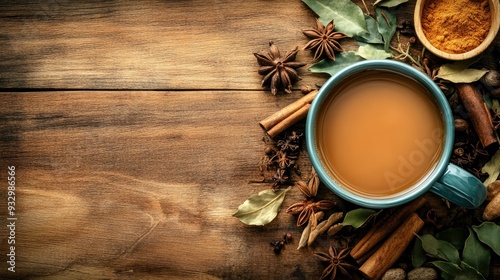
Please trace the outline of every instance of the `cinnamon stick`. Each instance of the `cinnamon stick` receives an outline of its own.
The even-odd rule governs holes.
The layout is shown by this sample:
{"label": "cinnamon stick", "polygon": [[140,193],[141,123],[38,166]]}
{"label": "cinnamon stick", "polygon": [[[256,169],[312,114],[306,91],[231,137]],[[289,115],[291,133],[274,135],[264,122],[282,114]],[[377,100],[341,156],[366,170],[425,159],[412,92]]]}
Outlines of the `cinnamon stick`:
{"label": "cinnamon stick", "polygon": [[420,197],[415,200],[403,206],[396,208],[391,211],[382,219],[378,220],[375,224],[359,242],[355,246],[350,253],[353,258],[358,262],[386,237],[396,229],[401,222],[424,205],[428,201],[424,198]]}
{"label": "cinnamon stick", "polygon": [[497,139],[494,130],[490,113],[483,99],[481,94],[478,89],[471,84],[460,83],[456,85],[458,95],[469,115],[473,125],[484,148],[485,148],[493,144],[497,143]]}
{"label": "cinnamon stick", "polygon": [[306,117],[308,112],[311,105],[312,104],[305,104],[305,105],[280,122],[267,131],[267,134],[272,138],[273,138],[285,130],[292,125],[296,123],[300,120],[305,118]]}
{"label": "cinnamon stick", "polygon": [[281,122],[297,111],[302,108],[307,104],[310,104],[318,92],[318,90],[314,90],[306,95],[290,104],[278,111],[258,123],[265,131],[268,131]]}
{"label": "cinnamon stick", "polygon": [[413,213],[410,217],[405,220],[388,238],[381,246],[359,269],[362,272],[370,279],[376,280],[381,278],[385,272],[397,261],[404,251],[415,237],[415,234],[419,232],[422,227],[423,227],[424,223],[416,213]]}

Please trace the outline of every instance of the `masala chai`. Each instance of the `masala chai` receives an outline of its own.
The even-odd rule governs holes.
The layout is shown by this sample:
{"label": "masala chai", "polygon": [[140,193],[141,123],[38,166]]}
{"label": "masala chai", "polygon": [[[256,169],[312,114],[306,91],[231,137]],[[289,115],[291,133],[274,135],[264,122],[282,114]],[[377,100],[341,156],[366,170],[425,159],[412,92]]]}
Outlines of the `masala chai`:
{"label": "masala chai", "polygon": [[438,106],[427,89],[411,78],[394,72],[383,70],[369,70],[344,80],[334,87],[319,108],[316,129],[317,148],[320,158],[328,173],[342,186],[348,190],[367,197],[387,197],[410,189],[430,174],[442,154],[444,142],[444,122]]}

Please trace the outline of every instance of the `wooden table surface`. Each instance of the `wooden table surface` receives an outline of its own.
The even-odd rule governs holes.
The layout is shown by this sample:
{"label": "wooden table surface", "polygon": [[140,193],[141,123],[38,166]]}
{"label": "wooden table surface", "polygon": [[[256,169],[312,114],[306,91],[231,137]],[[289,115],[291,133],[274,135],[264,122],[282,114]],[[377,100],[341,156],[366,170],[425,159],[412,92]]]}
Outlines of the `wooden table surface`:
{"label": "wooden table surface", "polygon": [[[300,97],[299,86],[321,84],[328,76],[309,73],[306,66],[299,70],[303,80],[295,84],[293,94],[274,96],[260,87],[257,62],[252,53],[268,48],[268,41],[274,41],[282,51],[303,46],[308,40],[300,30],[314,26],[315,15],[302,1],[227,0],[145,1],[93,0],[12,1],[2,0],[0,6],[0,109],[1,253],[0,278],[63,279],[318,279],[324,266],[312,255],[313,249],[295,250],[301,231],[295,224],[295,217],[281,211],[276,220],[264,227],[246,226],[232,216],[238,206],[251,195],[270,187],[270,183],[260,183],[259,164],[265,145],[262,139],[264,133],[258,125],[260,120]],[[8,253],[7,204],[7,166],[16,167],[16,273],[9,272],[5,260]],[[280,239],[284,232],[291,232],[296,240],[278,256],[273,253],[269,241]],[[397,10],[399,15],[411,18],[415,4],[411,1]],[[294,188],[286,197],[283,208],[298,200],[303,196]],[[308,176],[310,165],[303,150],[301,164],[304,178]],[[300,49],[297,60],[311,63],[312,55]],[[491,277],[500,277],[500,270],[494,266]],[[332,196],[323,189],[323,196]]]}

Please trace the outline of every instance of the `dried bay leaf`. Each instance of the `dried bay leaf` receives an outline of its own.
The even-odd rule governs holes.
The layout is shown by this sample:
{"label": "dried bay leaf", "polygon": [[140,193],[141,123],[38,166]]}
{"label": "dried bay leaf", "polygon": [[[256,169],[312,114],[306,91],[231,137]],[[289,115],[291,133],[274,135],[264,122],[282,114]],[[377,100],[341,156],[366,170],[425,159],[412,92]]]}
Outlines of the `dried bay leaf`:
{"label": "dried bay leaf", "polygon": [[325,73],[333,75],[344,68],[356,62],[364,60],[364,59],[352,51],[347,52],[342,52],[336,55],[336,61],[326,60],[321,60],[320,62],[316,63],[309,68],[310,71],[314,73]]}
{"label": "dried bay leaf", "polygon": [[463,261],[478,271],[486,278],[488,277],[490,264],[491,256],[489,248],[482,244],[478,238],[473,230],[469,228],[469,236],[466,240],[464,246],[462,257]]}
{"label": "dried bay leaf", "polygon": [[487,179],[482,183],[486,186],[487,186],[497,180],[498,177],[500,173],[500,150],[498,150],[488,162],[482,167],[481,171],[484,173],[488,173],[489,175]]}
{"label": "dried bay leaf", "polygon": [[393,57],[393,54],[388,52],[381,47],[378,47],[374,45],[368,44],[364,45],[361,45],[356,53],[358,55],[368,60],[373,59],[385,59],[391,57]]}
{"label": "dried bay leaf", "polygon": [[376,213],[376,211],[371,209],[358,208],[350,211],[346,213],[345,217],[342,223],[345,226],[351,226],[355,228],[358,228],[362,226],[371,217]]}
{"label": "dried bay leaf", "polygon": [[438,78],[444,79],[454,83],[471,83],[479,80],[482,76],[488,72],[487,70],[483,70],[468,68],[475,61],[471,60],[464,61],[459,61],[452,63],[445,64],[440,67],[436,76]]}
{"label": "dried bay leaf", "polygon": [[455,280],[459,279],[476,280],[484,280],[485,278],[476,270],[465,263],[461,262],[460,266],[456,264],[444,261],[435,261],[430,263],[437,267],[437,268],[441,270],[441,277],[446,280]]}
{"label": "dried bay leaf", "polygon": [[454,246],[449,243],[445,241],[436,239],[435,237],[429,234],[425,234],[421,236],[417,235],[417,237],[421,240],[422,244],[422,248],[429,254],[434,257],[456,264],[460,264],[459,252]]}
{"label": "dried bay leaf", "polygon": [[382,37],[384,41],[384,49],[389,52],[390,46],[390,42],[396,31],[397,24],[397,20],[395,15],[390,12],[386,9],[380,8],[376,8],[376,17],[378,24],[378,30]]}
{"label": "dried bay leaf", "polygon": [[419,238],[415,238],[414,245],[411,251],[411,257],[412,265],[416,268],[417,268],[423,265],[427,260],[425,253],[425,252],[422,247],[422,242]]}
{"label": "dried bay leaf", "polygon": [[408,0],[378,0],[374,2],[373,5],[378,6],[390,7],[394,7],[400,5],[400,4],[408,2]]}
{"label": "dried bay leaf", "polygon": [[242,222],[248,225],[257,225],[262,226],[267,224],[273,220],[277,215],[284,200],[286,192],[292,188],[290,187],[284,190],[273,191],[272,189],[264,190],[255,195],[250,196],[248,199],[239,206],[237,212],[232,215],[237,218]]}
{"label": "dried bay leaf", "polygon": [[465,242],[469,236],[469,230],[463,227],[453,227],[455,228],[450,228],[442,231],[436,234],[435,236],[437,239],[449,242],[452,245],[459,250],[463,249]]}
{"label": "dried bay leaf", "polygon": [[496,254],[500,256],[500,225],[498,225],[492,222],[483,222],[481,225],[477,226],[472,226],[473,230],[475,231],[477,235],[479,240],[483,243],[489,246]]}
{"label": "dried bay leaf", "polygon": [[335,26],[335,30],[345,33],[350,37],[367,33],[365,18],[361,8],[350,0],[302,0],[312,10],[319,16],[319,20],[326,26],[333,18]]}
{"label": "dried bay leaf", "polygon": [[368,33],[353,37],[358,41],[373,44],[384,44],[384,42],[382,36],[379,32],[378,29],[378,25],[374,18],[368,15],[365,15],[365,19]]}

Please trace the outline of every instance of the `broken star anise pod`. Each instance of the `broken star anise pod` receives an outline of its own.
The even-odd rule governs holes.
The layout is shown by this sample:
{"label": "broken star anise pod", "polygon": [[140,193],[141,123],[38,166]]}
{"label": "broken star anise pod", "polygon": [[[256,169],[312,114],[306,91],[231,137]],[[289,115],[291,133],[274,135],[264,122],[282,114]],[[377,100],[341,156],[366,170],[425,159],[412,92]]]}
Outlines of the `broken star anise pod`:
{"label": "broken star anise pod", "polygon": [[297,221],[297,226],[301,226],[309,222],[310,217],[316,213],[316,212],[321,211],[327,210],[333,208],[336,204],[335,202],[328,200],[321,200],[316,202],[312,199],[306,199],[301,202],[296,203],[291,205],[286,211],[288,213],[294,214],[299,214]]}
{"label": "broken star anise pod", "polygon": [[287,52],[282,56],[279,50],[273,42],[269,42],[269,50],[265,53],[254,53],[255,56],[258,62],[261,66],[258,71],[259,74],[264,76],[261,86],[269,86],[273,95],[277,94],[278,90],[282,89],[287,93],[292,93],[292,85],[297,81],[301,79],[295,69],[306,65],[305,63],[295,62],[295,59],[299,49],[296,47],[292,50]]}
{"label": "broken star anise pod", "polygon": [[343,50],[339,42],[338,41],[349,36],[344,33],[334,31],[335,27],[333,19],[325,26],[316,18],[316,29],[306,29],[302,30],[303,34],[312,39],[306,45],[303,49],[309,49],[314,51],[314,60],[317,61],[326,56],[333,61],[335,61],[335,52],[342,52]]}
{"label": "broken star anise pod", "polygon": [[346,260],[349,255],[349,251],[347,248],[343,249],[339,252],[334,248],[330,245],[328,253],[320,252],[314,253],[319,259],[328,264],[327,269],[326,267],[321,276],[321,279],[327,279],[328,275],[332,280],[336,278],[338,271],[345,277],[352,278],[349,271],[358,271],[357,267],[351,264]]}

